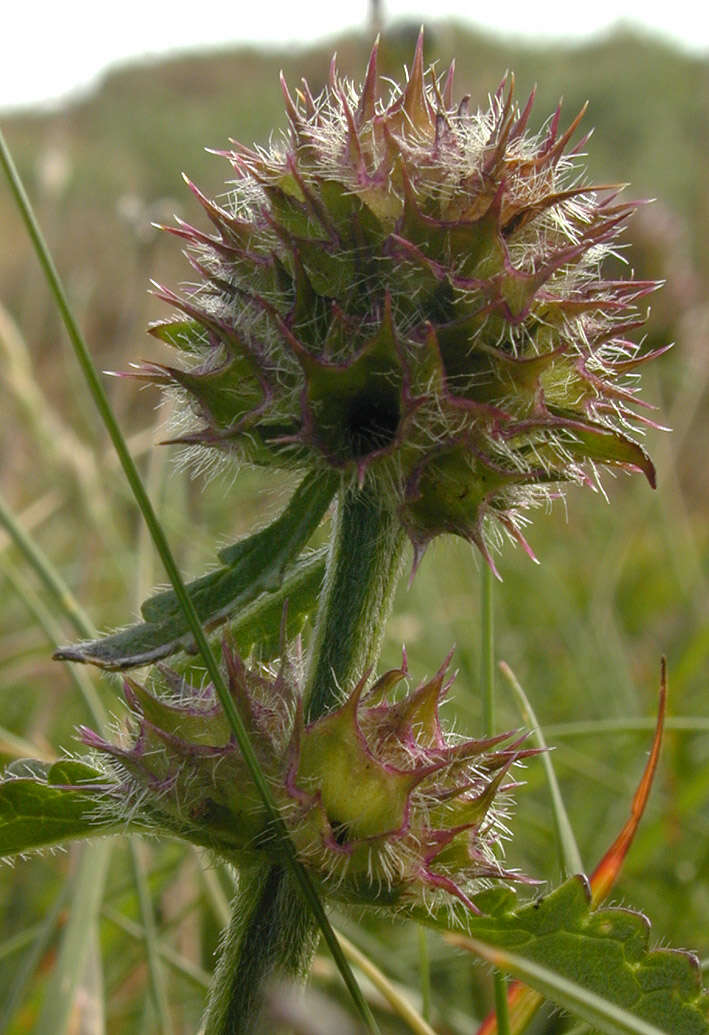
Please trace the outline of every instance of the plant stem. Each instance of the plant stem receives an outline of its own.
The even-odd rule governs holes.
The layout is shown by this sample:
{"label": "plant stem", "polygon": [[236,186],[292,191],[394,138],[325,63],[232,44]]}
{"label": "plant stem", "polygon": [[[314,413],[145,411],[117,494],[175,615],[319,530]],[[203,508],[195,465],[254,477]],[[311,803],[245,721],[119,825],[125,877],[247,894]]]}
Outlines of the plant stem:
{"label": "plant stem", "polygon": [[[481,690],[484,733],[487,737],[495,734],[495,717],[494,696],[495,688],[493,574],[489,565],[484,565],[482,574],[481,593]],[[510,1030],[507,997],[507,982],[505,977],[500,971],[496,971],[493,977],[498,1035],[510,1035]]]}
{"label": "plant stem", "polygon": [[414,1035],[436,1035],[427,1018],[415,1010],[411,1004],[406,994],[402,994],[373,962],[339,931],[337,935],[349,961],[357,966],[368,978],[389,1004],[396,1015],[400,1017]]}
{"label": "plant stem", "polygon": [[341,690],[350,689],[378,661],[385,629],[402,565],[405,536],[394,513],[381,507],[374,497],[365,491],[341,490],[316,625],[306,689],[306,716],[311,722],[340,703]]}
{"label": "plant stem", "polygon": [[139,907],[143,925],[144,939],[153,1004],[157,1015],[157,1029],[161,1035],[169,1035],[172,1029],[165,976],[159,948],[157,932],[148,882],[146,874],[145,846],[137,844],[134,839],[132,846],[132,862]]}
{"label": "plant stem", "polygon": [[573,830],[564,802],[542,729],[523,688],[510,668],[505,662],[500,662],[500,670],[507,680],[517,700],[522,716],[523,721],[530,729],[532,737],[537,747],[541,749],[541,762],[544,767],[549,790],[560,874],[563,879],[575,873],[585,873],[583,864]]}
{"label": "plant stem", "polygon": [[431,1015],[431,984],[430,961],[428,947],[428,933],[426,928],[419,924],[418,931],[419,967],[422,1003],[421,1012],[422,1016],[425,1021],[430,1021]]}
{"label": "plant stem", "polygon": [[280,866],[265,866],[259,862],[241,867],[230,923],[225,933],[209,997],[209,1004],[202,1031],[206,1035],[253,1035],[264,1030],[262,1019],[263,998],[269,980],[304,980],[317,942],[318,929],[310,911],[295,888],[290,874]]}
{"label": "plant stem", "polygon": [[483,726],[485,736],[494,736],[495,728],[495,709],[494,704],[495,682],[494,643],[493,573],[486,563],[483,567],[481,587],[481,663],[480,672]]}
{"label": "plant stem", "polygon": [[140,510],[179,602],[243,757],[272,822],[275,838],[281,845],[285,861],[300,891],[312,910],[353,999],[367,1023],[371,1015],[331,928],[310,876],[297,859],[240,715],[228,690],[168,543],[162,526],[149,499],[71,308],[62,284],[3,136],[0,131],[0,162],[7,176],[13,196],[25,225],[94,402],[111,440],[135,500]]}
{"label": "plant stem", "polygon": [[[402,562],[405,539],[395,515],[384,508],[367,492],[342,488],[340,492],[311,655],[306,690],[306,713],[310,722],[334,707],[340,699],[340,689],[350,688],[377,661]],[[267,869],[260,868],[243,875],[214,981],[204,1030],[207,1035],[241,1035],[264,1030],[259,1018],[265,985],[274,978],[304,979],[317,943],[317,929],[311,914],[295,888],[292,876],[278,865]],[[372,1017],[369,1030],[378,1030]]]}

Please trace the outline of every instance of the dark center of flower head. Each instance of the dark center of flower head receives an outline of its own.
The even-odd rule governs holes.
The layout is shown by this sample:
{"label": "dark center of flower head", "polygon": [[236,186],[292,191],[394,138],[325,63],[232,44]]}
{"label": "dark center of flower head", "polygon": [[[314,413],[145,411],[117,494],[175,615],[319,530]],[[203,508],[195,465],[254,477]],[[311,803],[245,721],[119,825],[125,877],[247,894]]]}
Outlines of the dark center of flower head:
{"label": "dark center of flower head", "polygon": [[346,450],[353,459],[359,459],[375,451],[385,448],[394,441],[400,422],[399,401],[396,393],[385,389],[375,392],[369,389],[352,398],[343,414],[343,431]]}
{"label": "dark center of flower head", "polygon": [[347,824],[334,818],[330,818],[330,824],[333,836],[338,845],[343,846],[347,843],[350,838],[350,832]]}

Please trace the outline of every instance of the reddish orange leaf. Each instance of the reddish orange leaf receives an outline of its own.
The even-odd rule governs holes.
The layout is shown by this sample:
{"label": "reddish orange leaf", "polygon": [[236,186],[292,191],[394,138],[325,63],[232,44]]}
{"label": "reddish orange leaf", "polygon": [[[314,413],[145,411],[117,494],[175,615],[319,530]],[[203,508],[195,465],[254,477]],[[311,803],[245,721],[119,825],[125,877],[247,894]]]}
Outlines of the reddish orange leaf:
{"label": "reddish orange leaf", "polygon": [[652,746],[643,775],[633,798],[630,817],[615,840],[596,867],[590,879],[593,906],[598,905],[607,896],[618,877],[621,867],[633,840],[648,799],[660,753],[666,708],[667,689],[666,668],[666,660],[663,656],[661,663],[661,680],[657,723]]}

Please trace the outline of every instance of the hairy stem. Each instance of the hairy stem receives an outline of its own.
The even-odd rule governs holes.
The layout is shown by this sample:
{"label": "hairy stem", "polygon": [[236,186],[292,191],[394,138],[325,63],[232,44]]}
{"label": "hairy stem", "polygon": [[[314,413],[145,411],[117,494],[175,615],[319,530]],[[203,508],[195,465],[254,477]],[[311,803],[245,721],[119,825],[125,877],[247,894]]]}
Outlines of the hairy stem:
{"label": "hairy stem", "polygon": [[[485,734],[491,737],[495,732],[495,655],[493,575],[489,565],[483,567],[481,586],[481,684],[483,723]],[[507,978],[499,971],[495,971],[494,982],[495,1007],[497,1026],[497,1035],[510,1035],[510,1027],[507,994]]]}
{"label": "hairy stem", "polygon": [[318,936],[317,926],[287,872],[281,867],[253,863],[241,868],[230,922],[224,937],[210,995],[210,1000],[202,1031],[206,1035],[251,1035],[264,1030],[261,1018],[264,994],[270,980],[303,980],[306,976]]}
{"label": "hairy stem", "polygon": [[351,491],[341,492],[319,609],[306,691],[306,716],[311,721],[332,709],[339,701],[340,689],[351,688],[366,671],[378,662],[386,621],[389,615],[402,566],[405,537],[395,513],[381,507],[370,493]]}
{"label": "hairy stem", "polygon": [[[334,707],[340,696],[339,688],[348,688],[377,662],[402,563],[405,539],[395,516],[367,492],[343,489],[340,493],[324,584],[317,618],[306,691],[306,713],[310,722]],[[247,1035],[264,1029],[262,1020],[263,996],[269,982],[281,978],[300,980],[306,977],[319,934],[312,914],[295,887],[291,874],[279,866],[258,867],[243,876],[215,977],[204,1029],[205,1035]],[[370,1014],[370,1031],[378,1030]]]}

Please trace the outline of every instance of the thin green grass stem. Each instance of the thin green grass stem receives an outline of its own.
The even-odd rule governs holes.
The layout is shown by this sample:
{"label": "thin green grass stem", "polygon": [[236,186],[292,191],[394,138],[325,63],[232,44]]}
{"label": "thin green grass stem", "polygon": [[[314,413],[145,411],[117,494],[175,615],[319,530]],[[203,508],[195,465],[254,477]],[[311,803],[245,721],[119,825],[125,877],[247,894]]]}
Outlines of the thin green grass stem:
{"label": "thin green grass stem", "polygon": [[[152,544],[147,526],[143,521],[138,528],[137,560],[135,584],[136,598],[136,604],[138,608],[145,599],[155,582],[154,570],[154,552],[151,548]],[[146,478],[146,487],[150,498],[161,502],[160,510],[164,512],[164,494],[168,473],[167,454],[165,450],[152,449],[148,455]]]}
{"label": "thin green grass stem", "polygon": [[418,932],[419,979],[422,1002],[422,1015],[426,1021],[430,1021],[431,1011],[431,984],[430,961],[428,947],[428,934],[427,929],[422,925],[418,925]]}
{"label": "thin green grass stem", "polygon": [[[493,736],[495,731],[495,661],[493,572],[488,564],[483,564],[480,597],[481,629],[480,654],[481,658],[480,675],[483,728],[484,736]],[[507,981],[505,975],[496,970],[493,977],[494,987],[495,1007],[497,1022],[497,1035],[511,1035],[507,998]]]}
{"label": "thin green grass stem", "polygon": [[85,977],[90,945],[101,905],[111,848],[110,841],[102,841],[89,845],[82,846],[78,865],[73,880],[72,906],[63,936],[62,950],[53,969],[46,989],[38,1023],[35,1031],[37,1035],[59,1035],[69,1030],[77,991]]}
{"label": "thin green grass stem", "polygon": [[[555,724],[550,724],[545,727],[546,733],[550,738],[580,737],[589,736],[595,737],[610,734],[622,735],[654,732],[658,720],[654,717],[638,718],[620,718],[585,720]],[[709,719],[705,716],[670,716],[665,719],[664,729],[686,733],[709,733]]]}
{"label": "thin green grass stem", "polygon": [[494,577],[489,565],[483,563],[480,600],[481,618],[480,665],[480,687],[484,736],[493,736],[495,729],[495,699],[494,612],[493,589]]}
{"label": "thin green grass stem", "polygon": [[[168,964],[179,974],[202,990],[208,988],[211,981],[211,974],[189,960],[159,940],[157,947],[161,957]],[[146,935],[144,927],[111,907],[104,905],[102,911],[102,916],[136,941],[145,941]]]}
{"label": "thin green grass stem", "polygon": [[428,946],[428,931],[421,925],[418,926],[418,948],[419,964],[420,984],[422,1004],[421,1011],[422,1016],[426,1021],[430,1021],[431,1017],[431,985],[430,958]]}
{"label": "thin green grass stem", "polygon": [[164,972],[161,960],[156,927],[146,875],[145,865],[139,845],[134,842],[131,857],[143,928],[151,992],[160,1032],[164,1035],[171,1035],[172,1030]]}
{"label": "thin green grass stem", "polygon": [[148,497],[78,325],[75,320],[64,289],[3,136],[0,131],[0,161],[8,178],[13,196],[34,248],[96,407],[112,442],[129,485],[177,597],[244,759],[268,813],[287,865],[314,915],[354,1002],[370,1030],[377,1031],[375,1022],[341,950],[310,877],[298,861],[234,701],[229,693],[158,519]]}
{"label": "thin green grass stem", "polygon": [[389,1004],[396,1015],[398,1015],[415,1035],[437,1035],[426,1019],[412,1007],[409,1001],[388,979],[377,966],[339,931],[338,937],[349,960],[360,969]]}
{"label": "thin green grass stem", "polygon": [[17,971],[15,977],[0,1011],[0,1032],[10,1031],[10,1023],[25,994],[26,989],[42,958],[55,932],[61,913],[65,906],[69,896],[69,884],[64,881],[54,902],[48,910],[42,922],[30,930],[22,932],[13,939],[8,939],[0,949],[0,960],[23,947],[28,941],[32,943]]}
{"label": "thin green grass stem", "polygon": [[[71,592],[63,579],[50,560],[19,523],[0,493],[0,523],[62,610],[74,625],[81,636],[87,637],[91,635],[92,624],[88,616]],[[0,145],[3,140],[0,134]]]}
{"label": "thin green grass stem", "polygon": [[[63,631],[51,612],[30,585],[19,569],[7,561],[2,560],[2,570],[17,595],[23,602],[47,637],[48,643],[54,648],[63,638]],[[106,711],[93,683],[86,673],[75,665],[68,665],[69,677],[83,700],[93,721],[102,732],[106,729],[108,718]],[[81,628],[80,635],[87,635]]]}
{"label": "thin green grass stem", "polygon": [[544,767],[550,794],[559,866],[562,878],[584,872],[581,856],[563,800],[558,782],[544,736],[534,711],[521,685],[507,663],[501,662],[499,667],[509,684],[515,696],[524,723],[530,730],[533,741],[542,751],[541,760]]}

